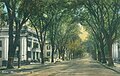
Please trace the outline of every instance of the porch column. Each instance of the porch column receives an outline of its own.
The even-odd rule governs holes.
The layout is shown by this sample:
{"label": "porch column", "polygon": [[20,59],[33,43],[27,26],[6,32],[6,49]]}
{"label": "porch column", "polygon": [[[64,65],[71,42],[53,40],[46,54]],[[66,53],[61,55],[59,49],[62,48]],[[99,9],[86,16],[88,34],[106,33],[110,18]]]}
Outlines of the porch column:
{"label": "porch column", "polygon": [[2,60],[8,60],[8,44],[9,46],[8,38],[4,38],[2,42],[3,46],[2,51]]}
{"label": "porch column", "polygon": [[27,41],[26,37],[21,37],[20,42],[20,48],[21,58],[22,62],[23,60],[27,60]]}

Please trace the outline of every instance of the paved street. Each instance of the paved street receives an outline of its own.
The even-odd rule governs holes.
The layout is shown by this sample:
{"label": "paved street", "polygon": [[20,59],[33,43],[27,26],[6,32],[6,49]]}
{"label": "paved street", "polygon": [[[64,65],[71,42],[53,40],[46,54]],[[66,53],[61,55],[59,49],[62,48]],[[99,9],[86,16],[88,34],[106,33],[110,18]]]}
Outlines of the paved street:
{"label": "paved street", "polygon": [[82,59],[77,59],[70,61],[59,63],[53,64],[55,65],[48,66],[44,68],[44,67],[41,68],[37,67],[40,69],[35,69],[31,71],[25,72],[21,72],[13,74],[9,74],[12,76],[120,76],[120,74],[117,73],[111,70],[104,67],[100,64],[99,64],[95,61],[90,58],[86,58]]}

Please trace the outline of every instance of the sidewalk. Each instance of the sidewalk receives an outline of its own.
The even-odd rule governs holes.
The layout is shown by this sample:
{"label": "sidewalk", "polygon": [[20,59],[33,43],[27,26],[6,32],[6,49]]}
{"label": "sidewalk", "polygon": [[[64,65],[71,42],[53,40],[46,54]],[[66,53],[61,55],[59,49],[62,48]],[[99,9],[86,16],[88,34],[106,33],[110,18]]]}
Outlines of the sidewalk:
{"label": "sidewalk", "polygon": [[14,69],[6,69],[6,67],[1,67],[0,69],[0,73],[5,74],[10,74],[22,72],[32,72],[38,70],[36,69],[44,68],[50,66],[54,65],[52,64],[54,63],[51,63],[39,64],[41,63],[37,64],[33,64],[25,65],[21,65],[21,67],[19,69],[18,66],[15,66]]}
{"label": "sidewalk", "polygon": [[116,63],[113,64],[116,66],[111,68],[117,71],[115,72],[118,72],[120,75],[120,64]]}
{"label": "sidewalk", "polygon": [[120,73],[120,64],[116,63],[113,64],[116,66],[111,67],[105,64],[103,64],[99,62],[99,63],[105,67],[118,73],[119,75]]}

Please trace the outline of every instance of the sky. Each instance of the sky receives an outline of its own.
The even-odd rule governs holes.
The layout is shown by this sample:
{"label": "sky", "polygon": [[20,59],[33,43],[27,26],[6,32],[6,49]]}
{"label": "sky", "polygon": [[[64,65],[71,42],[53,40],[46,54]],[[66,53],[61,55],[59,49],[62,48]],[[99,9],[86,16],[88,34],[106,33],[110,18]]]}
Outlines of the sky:
{"label": "sky", "polygon": [[81,31],[80,37],[82,40],[83,41],[87,40],[88,34],[88,32],[84,30],[86,29],[82,26],[80,26],[80,33]]}

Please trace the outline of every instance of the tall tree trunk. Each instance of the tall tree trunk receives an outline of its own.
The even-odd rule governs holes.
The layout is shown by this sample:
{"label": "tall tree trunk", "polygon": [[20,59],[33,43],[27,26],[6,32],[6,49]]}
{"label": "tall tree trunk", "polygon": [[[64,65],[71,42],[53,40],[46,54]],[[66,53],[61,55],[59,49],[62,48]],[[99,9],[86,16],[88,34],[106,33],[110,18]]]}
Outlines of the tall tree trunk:
{"label": "tall tree trunk", "polygon": [[65,60],[65,56],[63,52],[62,54],[62,60],[64,61]]}
{"label": "tall tree trunk", "polygon": [[9,44],[8,55],[8,59],[7,68],[9,69],[14,68],[13,65],[14,55],[13,51],[14,53],[13,48],[13,19],[14,19],[11,13],[9,12],[11,12],[9,8],[7,8],[8,12],[9,20],[8,19],[9,29]]}
{"label": "tall tree trunk", "polygon": [[94,44],[94,48],[95,54],[95,60],[97,60],[97,48],[96,44]]}
{"label": "tall tree trunk", "polygon": [[[18,35],[18,49],[19,47],[18,52],[18,68],[20,68],[21,64],[21,57],[20,44],[20,30],[19,28]],[[19,27],[20,27],[20,26],[19,25]]]}
{"label": "tall tree trunk", "polygon": [[[41,64],[44,64],[44,54],[43,50],[44,48],[44,44],[42,36],[42,35],[41,31],[39,35],[36,25],[32,22],[34,21],[30,20],[34,27],[36,32],[38,41],[40,45],[40,49],[41,51],[40,56],[41,60]],[[40,34],[40,38],[39,36]]]}
{"label": "tall tree trunk", "polygon": [[18,53],[18,68],[20,68],[21,64],[21,60],[20,55],[21,57],[20,47],[20,43],[18,47],[19,48]]}
{"label": "tall tree trunk", "polygon": [[107,44],[108,46],[108,57],[109,55],[108,62],[109,67],[110,66],[114,66],[112,55],[112,40],[109,40]]}
{"label": "tall tree trunk", "polygon": [[52,45],[52,53],[51,58],[51,62],[54,62],[54,45]]}
{"label": "tall tree trunk", "polygon": [[61,49],[58,49],[59,55],[59,59],[61,59]]}
{"label": "tall tree trunk", "polygon": [[8,61],[7,68],[9,69],[14,68],[13,65],[14,56],[13,51],[13,25],[12,21],[10,20],[12,22],[9,22],[10,26],[9,24],[9,44],[8,57]]}
{"label": "tall tree trunk", "polygon": [[62,53],[62,59],[64,62],[65,58],[65,50],[63,48]]}
{"label": "tall tree trunk", "polygon": [[92,52],[92,57],[94,60],[98,60],[97,59],[96,51],[94,49]]}
{"label": "tall tree trunk", "polygon": [[101,51],[102,57],[102,63],[106,63],[105,52],[104,53],[104,48],[103,44],[100,44]]}
{"label": "tall tree trunk", "polygon": [[105,53],[104,50],[101,50],[102,58],[102,63],[106,63]]}
{"label": "tall tree trunk", "polygon": [[98,49],[98,61],[101,62],[101,53]]}
{"label": "tall tree trunk", "polygon": [[39,46],[41,47],[41,64],[44,64],[44,52],[43,51],[44,45]]}
{"label": "tall tree trunk", "polygon": [[97,55],[95,50],[95,57],[94,55],[95,58],[93,59],[97,60]]}

